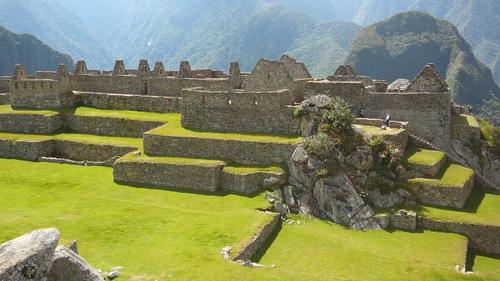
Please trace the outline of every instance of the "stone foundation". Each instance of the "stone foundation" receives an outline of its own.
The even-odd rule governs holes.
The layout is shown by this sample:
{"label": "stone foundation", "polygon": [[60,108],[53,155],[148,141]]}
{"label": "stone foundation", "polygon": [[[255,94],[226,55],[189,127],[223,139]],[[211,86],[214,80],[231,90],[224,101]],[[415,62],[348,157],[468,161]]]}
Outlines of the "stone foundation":
{"label": "stone foundation", "polygon": [[133,151],[137,151],[137,147],[132,147],[109,145],[84,143],[72,141],[64,140],[54,140],[54,149],[50,156],[60,158],[69,159],[77,161],[94,161],[99,162],[106,161],[112,158],[119,156],[123,156]]}
{"label": "stone foundation", "polygon": [[44,156],[48,156],[52,154],[54,148],[54,144],[51,139],[41,140],[17,140],[17,141],[6,139],[0,139],[0,158],[10,158],[15,159],[35,161],[39,158]]}
{"label": "stone foundation", "polygon": [[469,245],[474,249],[482,253],[495,254],[500,254],[500,226],[484,225],[461,222],[442,221],[426,217],[422,217],[420,220],[419,225],[425,229],[429,230],[447,232],[455,233],[464,235],[469,238]]}
{"label": "stone foundation", "polygon": [[152,156],[171,156],[195,158],[208,159],[227,159],[238,163],[247,164],[266,164],[264,165],[284,163],[292,154],[296,146],[293,144],[245,141],[229,139],[212,139],[192,137],[171,136],[167,136],[144,133],[144,150],[147,155]]}
{"label": "stone foundation", "polygon": [[70,131],[88,134],[111,136],[132,137],[142,137],[144,132],[151,130],[164,124],[163,122],[153,121],[146,121],[118,118],[94,116],[88,116],[68,115],[65,117],[66,125]]}
{"label": "stone foundation", "polygon": [[138,160],[121,159],[114,163],[113,175],[115,182],[124,183],[136,184],[169,188],[176,188],[210,192],[217,191],[220,186],[220,176],[224,165],[223,161],[217,164],[207,165],[186,164],[171,162],[156,162],[137,159]]}
{"label": "stone foundation", "polygon": [[450,207],[455,208],[462,209],[474,185],[474,176],[471,176],[467,182],[465,183],[463,187],[459,187],[436,185],[424,182],[413,183],[409,183],[408,187],[417,197],[420,202],[434,206],[443,207]]}

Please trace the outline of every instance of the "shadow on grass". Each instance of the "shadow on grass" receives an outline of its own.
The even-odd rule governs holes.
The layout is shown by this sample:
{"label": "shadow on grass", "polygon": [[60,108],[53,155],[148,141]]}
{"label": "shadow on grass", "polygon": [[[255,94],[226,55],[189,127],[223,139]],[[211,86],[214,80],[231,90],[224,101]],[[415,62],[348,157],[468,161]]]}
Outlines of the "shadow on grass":
{"label": "shadow on grass", "polygon": [[467,252],[466,261],[466,271],[473,271],[475,263],[475,260],[477,256],[481,256],[489,258],[494,259],[500,260],[500,254],[491,254],[480,252],[471,248],[469,248]]}
{"label": "shadow on grass", "polygon": [[264,192],[262,191],[250,194],[244,194],[226,191],[222,190],[214,191],[209,191],[195,190],[184,188],[166,187],[150,185],[139,184],[135,183],[131,183],[115,182],[116,184],[126,188],[126,187],[133,188],[147,189],[160,190],[188,194],[192,194],[209,196],[224,197],[231,195],[236,195],[249,198],[251,199],[261,195]]}

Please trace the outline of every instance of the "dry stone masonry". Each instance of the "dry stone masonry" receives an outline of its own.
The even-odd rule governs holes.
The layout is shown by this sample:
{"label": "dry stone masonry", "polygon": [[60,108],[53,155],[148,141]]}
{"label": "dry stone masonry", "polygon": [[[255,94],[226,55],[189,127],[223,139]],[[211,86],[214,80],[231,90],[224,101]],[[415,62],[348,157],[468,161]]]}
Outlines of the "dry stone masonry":
{"label": "dry stone masonry", "polygon": [[[376,215],[377,211],[403,205],[414,205],[418,202],[436,206],[462,208],[475,184],[475,180],[500,170],[500,163],[494,154],[484,152],[480,158],[470,146],[478,142],[482,152],[479,128],[452,125],[465,112],[455,112],[447,84],[432,64],[427,64],[413,80],[399,79],[392,83],[357,74],[351,66],[340,66],[334,74],[322,79],[313,78],[304,64],[286,54],[278,60],[260,59],[251,73],[241,72],[238,62],[230,62],[228,72],[209,69],[192,69],[188,61],[181,62],[177,70],[168,70],[160,60],[151,68],[148,60],[141,60],[136,68],[127,68],[123,60],[117,60],[112,70],[88,70],[85,61],[78,61],[72,73],[61,66],[55,71],[41,71],[29,76],[22,65],[18,65],[11,77],[0,77],[0,104],[10,104],[0,114],[0,132],[46,135],[36,139],[0,137],[0,157],[66,163],[94,162],[113,166],[114,180],[123,184],[184,189],[200,192],[216,192],[221,190],[248,195],[268,190],[269,210],[279,213],[239,255],[240,259],[250,259],[279,224],[279,218],[298,211],[360,230],[394,227],[407,230],[422,228],[454,232],[469,236],[473,248],[486,252],[498,253],[499,242],[495,227],[486,227],[483,234],[476,225],[465,224],[455,225],[420,217],[415,213],[403,210],[391,215]],[[382,160],[375,146],[378,140],[393,154],[402,153],[410,146],[424,146],[443,150],[463,165],[472,167],[476,173],[460,188],[418,183],[403,188],[400,184],[417,175],[430,179],[438,177],[441,168],[450,157],[432,166],[399,163],[387,171],[379,171]],[[335,151],[336,160],[333,166],[307,148],[307,140],[316,138],[324,128],[322,118],[331,110],[330,105],[339,98],[343,99],[356,117],[353,123],[355,146],[348,152]],[[73,109],[80,106],[112,110],[128,110],[180,114],[180,124],[169,124],[171,129],[164,130],[165,122],[80,114]],[[68,250],[51,246],[41,251],[39,255],[54,257],[54,268],[63,267],[69,271],[49,274],[55,280],[68,280],[74,269],[90,280],[100,280],[92,269],[82,270],[84,261]],[[57,138],[58,132],[71,132],[104,136],[143,138],[141,147],[90,143]],[[34,271],[29,267],[20,273],[29,275],[48,274],[50,267],[40,262]],[[388,112],[392,116],[387,133],[381,132],[382,120]],[[269,172],[268,166],[281,166],[279,172]],[[0,268],[0,274],[14,274],[11,269]],[[492,176],[493,185],[499,185],[500,178]]]}

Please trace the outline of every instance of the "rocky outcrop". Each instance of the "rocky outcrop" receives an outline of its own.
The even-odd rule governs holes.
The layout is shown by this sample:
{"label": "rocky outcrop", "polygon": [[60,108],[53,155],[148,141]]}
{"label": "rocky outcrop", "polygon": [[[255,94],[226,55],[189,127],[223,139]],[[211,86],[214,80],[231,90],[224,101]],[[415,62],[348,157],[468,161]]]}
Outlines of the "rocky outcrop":
{"label": "rocky outcrop", "polygon": [[500,159],[495,154],[490,151],[486,142],[480,140],[480,144],[476,146],[474,150],[462,140],[452,139],[450,154],[462,164],[470,167],[478,174],[486,178],[489,183],[487,187],[494,188],[500,191]]}
{"label": "rocky outcrop", "polygon": [[54,255],[52,259],[53,263],[49,273],[49,281],[78,281],[82,280],[91,281],[99,281],[104,280],[97,270],[90,266],[84,259],[74,252],[68,248],[61,246],[56,248]]}
{"label": "rocky outcrop", "polygon": [[60,236],[59,230],[53,228],[48,228],[34,231],[24,235],[0,245],[0,280],[20,281],[37,280],[47,280],[47,276],[52,264],[52,257],[57,246]]}
{"label": "rocky outcrop", "polygon": [[49,228],[34,231],[9,241],[0,245],[0,280],[5,281],[104,281],[103,277],[73,250],[62,246],[57,247],[60,237],[59,231],[55,228]]}

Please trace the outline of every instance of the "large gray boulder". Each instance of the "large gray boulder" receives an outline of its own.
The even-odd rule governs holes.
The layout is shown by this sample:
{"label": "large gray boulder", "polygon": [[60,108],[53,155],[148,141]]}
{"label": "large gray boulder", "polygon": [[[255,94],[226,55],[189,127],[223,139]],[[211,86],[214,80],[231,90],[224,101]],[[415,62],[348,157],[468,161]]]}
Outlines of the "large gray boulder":
{"label": "large gray boulder", "polygon": [[341,172],[339,174],[318,180],[315,185],[313,191],[313,195],[321,209],[328,218],[339,224],[361,230],[374,229],[382,229],[373,218],[375,214],[373,210],[366,204],[359,194],[347,175]]}
{"label": "large gray boulder", "polygon": [[55,251],[53,258],[53,262],[52,267],[49,273],[49,281],[99,281],[104,280],[97,270],[88,264],[84,259],[74,252],[68,248],[59,245]]}
{"label": "large gray boulder", "polygon": [[4,281],[21,281],[28,280],[43,281],[47,280],[47,276],[52,264],[52,257],[57,246],[60,236],[59,231],[55,228],[48,228],[34,231],[9,241],[0,245],[0,280]]}

